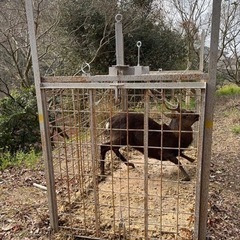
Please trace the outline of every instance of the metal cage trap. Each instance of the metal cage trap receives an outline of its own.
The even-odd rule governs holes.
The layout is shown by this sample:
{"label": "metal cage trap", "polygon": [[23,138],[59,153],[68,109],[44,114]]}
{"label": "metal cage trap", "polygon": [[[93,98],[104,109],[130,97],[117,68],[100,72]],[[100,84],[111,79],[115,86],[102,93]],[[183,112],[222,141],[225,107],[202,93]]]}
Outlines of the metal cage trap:
{"label": "metal cage trap", "polygon": [[[150,72],[149,67],[140,65],[140,51],[141,43],[137,42],[138,52],[138,65],[133,67],[124,64],[124,55],[122,25],[122,16],[118,14],[116,18],[116,66],[109,67],[109,74],[93,76],[84,72],[83,76],[65,77],[45,77],[40,79],[38,96],[43,114],[39,119],[43,126],[42,131],[43,146],[46,169],[48,194],[51,225],[54,230],[63,229],[67,233],[82,239],[188,239],[197,238],[200,219],[200,204],[203,200],[200,193],[202,165],[206,81],[209,76],[201,71],[165,71]],[[173,129],[169,127],[172,119],[169,112],[169,103],[173,109],[178,104],[178,111],[174,116],[179,119],[177,128]],[[199,116],[190,130],[182,128],[186,122],[185,117],[194,114]],[[100,170],[100,165],[103,160],[100,151],[101,147],[107,142],[110,150],[106,152],[104,174]],[[183,134],[190,134],[194,137],[190,146],[183,147],[181,143]],[[113,125],[115,115],[125,113],[125,125]],[[134,168],[125,165],[113,152],[117,148],[125,159],[134,164]],[[180,160],[176,164],[171,161],[167,161],[165,151],[176,156]],[[180,165],[184,168],[192,180],[182,181],[183,176]],[[143,118],[143,124],[139,129],[139,118],[133,120],[129,119],[134,113]],[[154,130],[147,122],[150,117],[158,127]],[[159,153],[158,159],[151,157],[152,150]],[[196,161],[188,161],[181,155],[183,153]],[[28,9],[30,28],[31,22],[31,10]],[[175,136],[176,143],[172,145],[171,136]],[[170,145],[164,143],[171,141]],[[120,141],[115,138],[125,139]]]}
{"label": "metal cage trap", "polygon": [[[176,236],[192,236],[195,216],[195,205],[199,200],[196,195],[199,172],[201,168],[200,158],[202,149],[202,127],[204,118],[205,88],[204,75],[190,73],[187,81],[175,82],[171,80],[164,80],[167,74],[152,76],[148,84],[149,76],[132,76],[121,76],[121,83],[117,84],[110,79],[117,77],[111,76],[106,81],[103,76],[101,81],[97,76],[88,82],[75,83],[73,88],[71,83],[67,83],[68,87],[56,82],[50,83],[57,78],[45,78],[42,83],[46,98],[49,119],[48,123],[49,127],[55,186],[47,186],[56,189],[59,221],[62,224],[58,227],[69,229],[71,233],[81,236],[99,237],[103,239],[113,239],[120,236],[124,239],[139,239],[143,238],[172,239]],[[112,138],[111,133],[114,129],[106,130],[106,125],[113,116],[120,112],[129,115],[136,112],[152,118],[161,126],[165,123],[169,123],[170,119],[165,116],[168,110],[164,109],[164,102],[167,98],[170,102],[175,93],[183,107],[192,110],[200,115],[200,119],[193,128],[194,141],[191,147],[184,149],[187,155],[197,159],[193,164],[181,159],[192,180],[188,182],[182,181],[182,174],[176,165],[168,161],[157,160],[135,150],[136,146],[120,145],[122,154],[131,162],[135,164],[135,169],[124,165],[112,151],[108,152],[105,161],[105,173],[102,177],[99,168],[101,159],[100,154],[100,146]],[[179,73],[170,73],[169,78],[179,77]],[[145,141],[141,148],[148,148],[148,141]],[[173,147],[180,155],[180,146]],[[144,131],[144,129],[136,129],[136,131]],[[166,133],[160,130],[164,137]],[[132,131],[126,128],[121,130]],[[112,144],[110,148],[117,147]],[[52,85],[58,84],[57,88]],[[185,95],[190,92],[191,96]],[[186,102],[189,97],[190,102]]]}

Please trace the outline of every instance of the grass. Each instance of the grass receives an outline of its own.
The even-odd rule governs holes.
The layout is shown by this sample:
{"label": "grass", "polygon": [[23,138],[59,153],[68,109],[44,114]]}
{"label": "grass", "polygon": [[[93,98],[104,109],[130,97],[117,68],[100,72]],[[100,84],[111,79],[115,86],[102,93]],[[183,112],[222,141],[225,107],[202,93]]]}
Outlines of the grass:
{"label": "grass", "polygon": [[25,166],[29,168],[34,168],[39,161],[40,157],[40,154],[35,152],[36,151],[32,150],[31,151],[26,153],[22,151],[19,151],[13,155],[9,152],[8,151],[4,152],[0,152],[0,170],[3,170],[10,167],[17,166]]}
{"label": "grass", "polygon": [[236,134],[240,134],[240,125],[237,125],[232,128],[232,132]]}
{"label": "grass", "polygon": [[225,110],[221,113],[223,113],[223,117],[227,117],[229,120],[231,131],[232,133],[236,134],[240,134],[240,126],[239,124],[240,118],[239,99],[238,101],[240,94],[240,87],[237,86],[237,85],[229,84],[231,85],[226,85],[217,91],[217,95],[219,96],[223,96],[225,100],[229,98],[230,100],[231,98],[231,105],[225,105],[225,103],[221,103],[225,106]]}
{"label": "grass", "polygon": [[231,131],[235,134],[240,134],[240,127],[239,123],[240,117],[240,113],[239,109],[233,106],[234,107],[230,107],[224,111],[223,112],[223,117],[227,117],[229,119],[229,123],[231,127]]}
{"label": "grass", "polygon": [[228,84],[230,85],[226,85],[216,91],[216,94],[220,96],[225,96],[240,95],[240,87],[235,84]]}

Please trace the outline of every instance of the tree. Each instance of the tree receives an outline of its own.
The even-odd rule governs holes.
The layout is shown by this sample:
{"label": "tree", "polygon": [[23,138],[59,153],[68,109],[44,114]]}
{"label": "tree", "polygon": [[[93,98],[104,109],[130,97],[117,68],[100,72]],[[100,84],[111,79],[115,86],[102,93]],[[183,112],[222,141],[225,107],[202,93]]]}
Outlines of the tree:
{"label": "tree", "polygon": [[177,11],[179,18],[179,25],[182,29],[184,33],[185,38],[186,38],[188,54],[188,67],[195,69],[199,68],[199,51],[200,43],[199,45],[200,37],[200,29],[205,25],[207,26],[209,22],[209,19],[207,15],[208,10],[210,5],[210,1],[204,0],[172,0],[172,5]]}
{"label": "tree", "polygon": [[74,38],[74,56],[78,55],[77,59],[81,64],[85,61],[91,64],[91,72],[96,74],[107,73],[108,67],[116,64],[115,59],[115,37],[114,26],[116,13],[122,13],[123,17],[123,26],[125,50],[125,63],[131,65],[137,65],[137,52],[136,41],[142,40],[141,57],[141,65],[150,65],[152,70],[157,70],[158,68],[169,69],[174,69],[181,68],[185,58],[185,45],[183,40],[178,32],[170,29],[160,16],[159,9],[155,10],[153,3],[155,1],[115,1],[110,3],[109,1],[82,1],[74,2],[62,2],[60,27],[64,29],[70,36]]}
{"label": "tree", "polygon": [[[27,151],[36,146],[35,143],[40,143],[40,135],[37,110],[37,106],[33,84],[32,63],[27,31],[27,26],[25,10],[25,1],[11,0],[13,1],[0,1],[0,47],[0,91],[1,95],[0,104],[0,146],[1,150],[8,151],[12,154],[19,150]],[[39,58],[42,70],[47,71],[54,61],[54,57],[49,60],[49,53],[54,50],[54,44],[53,37],[48,34],[53,29],[57,22],[53,18],[55,14],[49,15],[49,11],[51,11],[54,5],[49,0],[36,0],[34,3],[35,27],[39,52]]]}
{"label": "tree", "polygon": [[[11,0],[13,1],[4,1],[0,2],[0,56],[1,54],[0,63],[1,68],[0,77],[0,92],[8,96],[10,92],[10,89],[18,87],[29,88],[33,83],[32,66],[30,48],[27,31],[27,24],[25,10],[25,1]],[[42,67],[47,71],[48,67],[47,61],[49,58],[49,53],[53,50],[54,46],[53,40],[48,33],[53,29],[57,22],[52,18],[57,15],[56,10],[50,19],[49,12],[54,6],[47,0],[36,0],[34,3],[35,25],[39,52],[39,59]],[[54,60],[55,59],[51,59],[51,65]]]}
{"label": "tree", "polygon": [[223,2],[222,12],[221,19],[222,19],[220,29],[220,46],[218,70],[227,80],[236,84],[240,85],[240,27],[239,29],[240,21],[240,3],[236,1],[228,2]]}

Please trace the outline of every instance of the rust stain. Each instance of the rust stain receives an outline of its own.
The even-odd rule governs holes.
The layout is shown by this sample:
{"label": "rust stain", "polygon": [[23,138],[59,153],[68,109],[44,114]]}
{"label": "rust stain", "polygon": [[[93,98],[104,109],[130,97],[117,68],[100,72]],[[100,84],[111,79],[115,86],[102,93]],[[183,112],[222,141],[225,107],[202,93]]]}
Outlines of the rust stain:
{"label": "rust stain", "polygon": [[209,129],[212,128],[213,128],[213,121],[206,120],[205,125],[205,127]]}
{"label": "rust stain", "polygon": [[44,119],[42,114],[39,114],[39,121],[40,123],[44,121],[42,120]]}

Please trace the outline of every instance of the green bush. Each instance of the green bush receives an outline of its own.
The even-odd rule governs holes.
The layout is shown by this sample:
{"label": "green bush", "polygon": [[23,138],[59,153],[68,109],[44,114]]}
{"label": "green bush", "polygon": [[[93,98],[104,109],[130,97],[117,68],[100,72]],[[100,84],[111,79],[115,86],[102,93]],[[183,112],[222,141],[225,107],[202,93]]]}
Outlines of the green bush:
{"label": "green bush", "polygon": [[115,32],[114,28],[115,14],[119,13],[123,14],[124,53],[124,60],[127,65],[136,66],[137,62],[137,49],[136,45],[137,41],[142,41],[140,65],[149,66],[151,70],[157,70],[161,68],[164,70],[177,70],[186,68],[186,61],[187,51],[185,39],[180,32],[170,26],[166,23],[164,18],[156,17],[154,10],[151,10],[151,1],[143,2],[149,7],[145,7],[137,1],[121,1],[121,5],[117,4],[118,1],[87,1],[81,0],[79,1],[60,1],[60,13],[61,15],[59,25],[60,29],[65,29],[64,36],[67,32],[74,40],[70,52],[73,53],[71,59],[76,59],[73,64],[86,61],[89,62],[94,60],[91,64],[91,73],[96,74],[107,74],[109,66],[116,65],[115,46]]}
{"label": "green bush", "polygon": [[0,150],[0,170],[3,170],[10,167],[23,165],[27,167],[34,167],[39,160],[40,159],[40,155],[37,153],[36,153],[34,149],[31,149],[30,151],[26,153],[20,150],[14,154],[12,154],[8,151],[2,152]]}
{"label": "green bush", "polygon": [[0,149],[4,152],[8,152],[12,155],[19,151],[27,152],[34,148],[35,149],[40,146],[40,134],[38,118],[37,111],[37,105],[34,87],[26,89],[14,90],[9,97],[2,98],[0,101]]}
{"label": "green bush", "polygon": [[240,94],[240,87],[234,84],[228,84],[230,85],[226,85],[219,89],[218,89],[216,93],[218,94],[216,95],[236,95]]}

